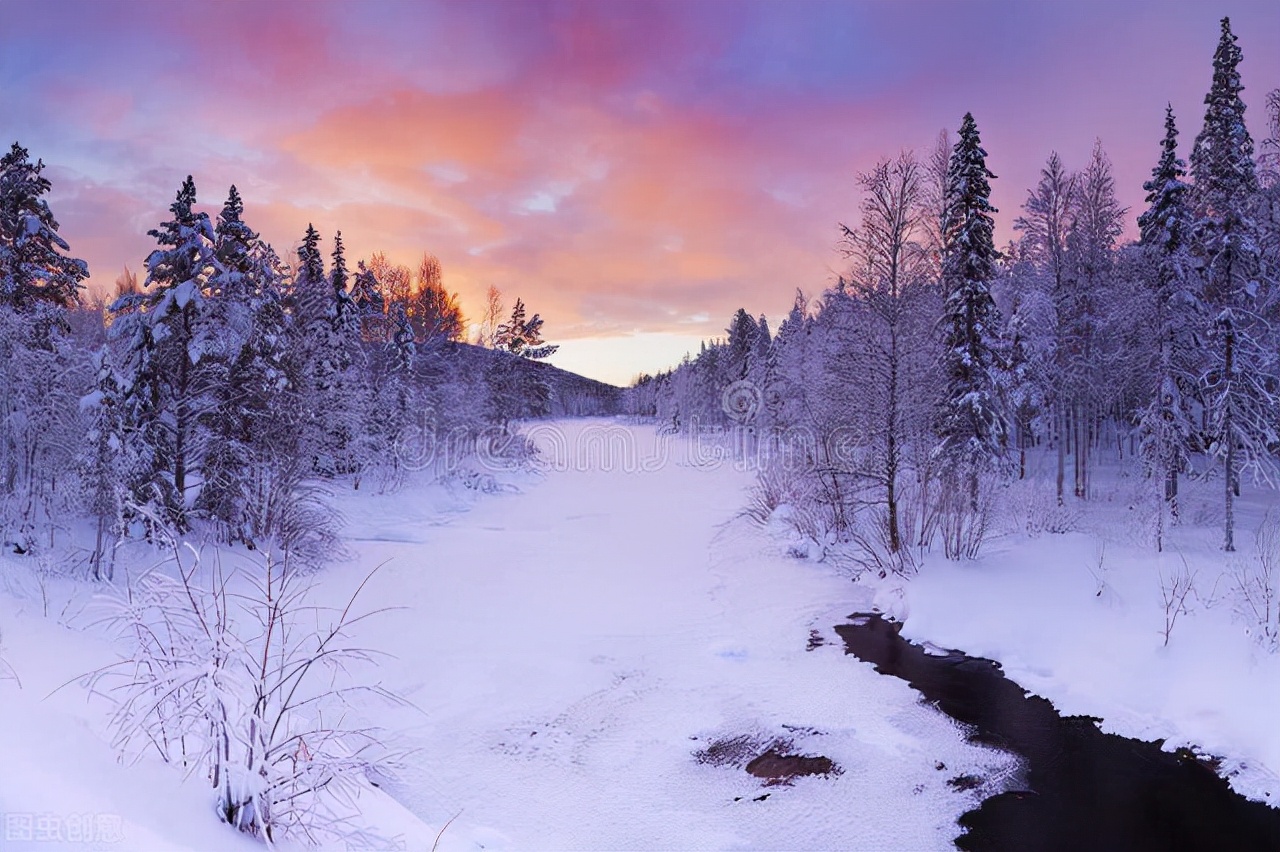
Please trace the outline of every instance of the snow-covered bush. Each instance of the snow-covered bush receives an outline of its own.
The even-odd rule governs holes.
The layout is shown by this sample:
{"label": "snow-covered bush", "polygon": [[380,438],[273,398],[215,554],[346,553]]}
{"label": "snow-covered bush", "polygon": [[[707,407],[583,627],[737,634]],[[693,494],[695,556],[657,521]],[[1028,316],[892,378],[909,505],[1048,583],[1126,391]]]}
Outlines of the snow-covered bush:
{"label": "snow-covered bush", "polygon": [[371,771],[391,772],[393,758],[376,729],[358,724],[360,697],[401,701],[378,686],[350,682],[351,666],[373,660],[374,653],[351,642],[351,627],[374,613],[357,615],[352,608],[369,575],[340,611],[309,602],[310,587],[267,553],[250,570],[225,570],[216,551],[210,561],[191,545],[175,545],[171,556],[125,586],[103,596],[103,623],[114,629],[122,646],[121,661],[87,676],[90,686],[115,701],[111,725],[121,754],[135,758],[149,752],[206,779],[215,790],[217,814],[228,824],[272,843],[287,837],[312,843],[351,837],[343,822],[356,813],[350,799]]}
{"label": "snow-covered bush", "polygon": [[772,519],[780,506],[800,504],[808,500],[812,489],[801,475],[784,464],[770,464],[762,468],[748,493],[748,502],[742,513],[758,524],[766,524]]}
{"label": "snow-covered bush", "polygon": [[905,544],[894,551],[890,544],[889,520],[887,510],[881,506],[867,506],[853,516],[847,534],[850,546],[849,558],[861,569],[873,572],[883,578],[890,574],[913,575],[919,568],[915,550],[910,544],[914,539],[914,522],[917,516],[912,512],[906,512],[901,515],[899,523],[901,536]]}
{"label": "snow-covered bush", "polygon": [[1164,620],[1162,632],[1163,644],[1167,647],[1179,616],[1190,614],[1191,608],[1188,598],[1194,597],[1197,573],[1191,569],[1185,558],[1181,558],[1181,566],[1167,575],[1163,570],[1159,575],[1160,583],[1161,601],[1164,613]]}
{"label": "snow-covered bush", "polygon": [[21,682],[16,672],[3,656],[3,632],[0,630],[0,680],[11,679],[21,688]]}
{"label": "snow-covered bush", "polygon": [[968,493],[962,488],[945,488],[939,498],[938,529],[942,537],[945,557],[954,560],[976,558],[982,546],[992,531],[995,497],[995,477],[991,475],[980,476],[976,508]]}
{"label": "snow-covered bush", "polygon": [[1009,525],[1034,538],[1046,533],[1061,534],[1078,531],[1081,521],[1081,513],[1075,506],[1064,503],[1060,505],[1052,489],[1047,483],[1032,478],[1010,485],[1006,495]]}
{"label": "snow-covered bush", "polygon": [[483,469],[494,471],[524,470],[532,467],[539,454],[536,444],[526,435],[509,427],[489,427],[475,437],[475,461]]}
{"label": "snow-covered bush", "polygon": [[1266,514],[1255,535],[1255,550],[1249,559],[1233,561],[1229,569],[1230,595],[1235,615],[1244,625],[1247,633],[1261,646],[1271,653],[1280,650],[1280,513],[1271,508]]}

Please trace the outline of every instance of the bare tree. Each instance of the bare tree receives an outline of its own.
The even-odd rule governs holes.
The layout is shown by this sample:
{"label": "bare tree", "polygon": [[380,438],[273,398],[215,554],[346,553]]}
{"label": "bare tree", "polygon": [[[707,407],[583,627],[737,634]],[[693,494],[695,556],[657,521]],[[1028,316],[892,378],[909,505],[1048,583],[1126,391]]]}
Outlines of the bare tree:
{"label": "bare tree", "polygon": [[501,292],[496,286],[490,285],[486,292],[485,306],[475,342],[478,345],[493,349],[496,343],[497,332],[505,310]]}
{"label": "bare tree", "polygon": [[913,364],[912,355],[926,349],[910,332],[919,330],[923,291],[928,280],[923,224],[927,217],[924,190],[925,170],[909,151],[891,160],[883,160],[858,178],[864,194],[861,223],[856,231],[842,224],[846,251],[855,264],[852,273],[853,292],[864,307],[869,321],[861,340],[859,366],[871,380],[863,407],[870,446],[866,473],[884,489],[888,550],[896,555],[902,547],[899,486],[908,434],[910,380],[923,379],[920,364]]}
{"label": "bare tree", "polygon": [[[1015,228],[1023,232],[1023,249],[1027,256],[1045,272],[1055,307],[1056,337],[1061,342],[1067,322],[1065,306],[1067,238],[1073,226],[1076,204],[1076,176],[1066,172],[1056,151],[1050,154],[1036,188],[1030,191],[1023,206],[1024,214],[1015,219]],[[1067,372],[1067,349],[1060,343],[1055,348],[1054,366],[1058,381],[1050,383],[1054,388],[1048,401],[1052,407],[1057,444],[1056,494],[1059,504],[1063,503],[1067,441],[1067,414],[1060,378]]]}

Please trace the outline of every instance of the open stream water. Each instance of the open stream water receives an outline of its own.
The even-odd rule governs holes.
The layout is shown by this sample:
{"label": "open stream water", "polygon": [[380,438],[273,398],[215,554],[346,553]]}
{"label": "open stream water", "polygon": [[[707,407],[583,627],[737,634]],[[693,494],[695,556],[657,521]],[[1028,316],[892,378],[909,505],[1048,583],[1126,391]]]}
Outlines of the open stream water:
{"label": "open stream water", "polygon": [[1214,760],[1187,751],[1163,752],[1160,741],[1146,742],[1102,732],[1095,717],[1061,716],[1048,700],[1031,695],[1005,676],[996,662],[959,653],[932,654],[900,637],[901,626],[874,613],[850,615],[851,623],[836,628],[848,653],[874,665],[878,672],[904,680],[947,715],[971,728],[970,739],[1020,755],[1025,766],[1016,789],[995,795],[959,819],[963,832],[955,841],[959,849],[1073,852],[1239,852],[1246,850],[1280,851],[1280,811],[1237,795],[1215,771]]}

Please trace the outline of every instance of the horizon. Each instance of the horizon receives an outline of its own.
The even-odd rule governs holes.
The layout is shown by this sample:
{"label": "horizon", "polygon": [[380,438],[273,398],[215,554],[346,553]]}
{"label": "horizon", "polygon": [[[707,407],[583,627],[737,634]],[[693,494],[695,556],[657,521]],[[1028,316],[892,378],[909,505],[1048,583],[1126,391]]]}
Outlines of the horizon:
{"label": "horizon", "polygon": [[[907,147],[924,152],[968,110],[975,114],[992,170],[998,246],[1013,238],[1012,221],[1050,151],[1058,150],[1068,168],[1081,168],[1098,138],[1112,161],[1130,238],[1162,136],[1165,103],[1175,108],[1184,160],[1201,123],[1220,17],[1230,15],[1243,52],[1244,95],[1255,140],[1264,136],[1264,96],[1280,84],[1280,21],[1264,3],[1193,4],[827,3],[796,7],[779,3],[707,4],[557,3],[176,5],[70,2],[10,10],[14,24],[1,36],[0,97],[13,137],[49,166],[50,203],[73,255],[89,261],[91,292],[108,289],[126,265],[138,272],[183,177],[194,175],[203,210],[217,210],[232,183],[241,188],[247,222],[286,256],[313,221],[329,249],[341,229],[351,264],[378,251],[413,268],[424,251],[442,259],[445,286],[459,293],[465,315],[476,317],[491,283],[544,317],[558,367],[618,385],[672,367],[702,341],[718,338],[739,306],[777,325],[798,288],[815,297],[842,271],[836,223],[857,221],[856,174]],[[203,39],[181,41],[198,19]],[[963,64],[975,48],[989,61]],[[911,25],[923,13],[933,26]]]}

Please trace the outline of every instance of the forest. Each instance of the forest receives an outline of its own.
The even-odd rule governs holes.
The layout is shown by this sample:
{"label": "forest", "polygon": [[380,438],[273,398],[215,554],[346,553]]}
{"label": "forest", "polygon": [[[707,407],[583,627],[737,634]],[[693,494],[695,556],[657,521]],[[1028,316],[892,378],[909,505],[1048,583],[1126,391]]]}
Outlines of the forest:
{"label": "forest", "polygon": [[898,573],[913,568],[920,551],[939,541],[950,558],[974,557],[987,533],[992,500],[1009,481],[1026,478],[1028,452],[1052,452],[1056,503],[1091,499],[1098,465],[1136,459],[1159,499],[1146,532],[1157,551],[1180,516],[1179,485],[1187,476],[1221,481],[1223,550],[1237,549],[1233,507],[1242,479],[1274,486],[1280,445],[1280,89],[1265,99],[1270,132],[1257,149],[1246,125],[1237,40],[1224,18],[1204,118],[1184,160],[1180,155],[1178,120],[1168,107],[1134,241],[1122,241],[1130,211],[1118,204],[1110,160],[1099,141],[1080,170],[1072,170],[1052,151],[1014,221],[1018,237],[999,249],[994,242],[988,158],[973,115],[926,153],[903,151],[860,175],[861,219],[838,229],[847,272],[814,300],[801,291],[776,332],[743,308],[733,315],[725,334],[670,371],[640,376],[631,392],[631,409],[683,431],[733,432],[762,469],[754,506],[764,517],[781,503],[798,509],[791,520],[809,539],[852,545],[866,564]]}
{"label": "forest", "polygon": [[16,143],[0,162],[0,299],[3,398],[0,402],[0,531],[6,548],[19,555],[53,549],[75,518],[92,518],[97,534],[86,558],[94,576],[111,579],[114,551],[124,540],[164,540],[196,531],[226,543],[279,548],[286,558],[312,562],[333,545],[340,524],[324,498],[330,487],[394,489],[409,466],[443,465],[468,455],[482,438],[520,455],[512,423],[525,417],[612,412],[618,391],[536,362],[557,349],[541,340],[543,320],[517,299],[508,317],[494,288],[473,343],[467,343],[457,296],[444,289],[439,261],[426,254],[416,276],[379,253],[349,269],[340,231],[327,265],[318,232],[309,227],[292,259],[285,261],[243,220],[244,204],[234,185],[215,220],[197,209],[195,182],[188,177],[170,207],[171,218],[149,233],[159,245],[145,260],[143,282],[125,268],[113,299],[88,300],[82,291],[88,268],[71,254],[45,197],[51,187],[42,163]]}
{"label": "forest", "polygon": [[[482,194],[485,228],[528,227],[534,249],[510,236],[511,278],[530,290],[512,301],[491,285],[475,316],[425,251],[417,267],[311,227],[280,252],[250,224],[267,218],[234,184],[219,208],[199,201],[190,174],[110,288],[63,234],[47,164],[17,142],[0,158],[0,843],[95,840],[119,849],[1025,848],[1024,821],[1055,840],[1187,838],[1187,848],[1274,848],[1280,834],[1280,88],[1268,92],[1247,120],[1238,36],[1221,19],[1202,121],[1154,103],[1141,210],[1120,202],[1113,164],[1100,140],[1087,152],[985,149],[976,108],[933,145],[888,155],[854,177],[856,218],[832,223],[834,271],[827,281],[779,281],[786,304],[732,312],[724,335],[624,388],[560,369],[549,360],[590,314],[611,330],[704,321],[680,276],[630,258],[662,257],[695,289],[721,270],[662,220],[686,202],[649,172],[683,149],[659,140],[640,182],[587,205],[610,169],[594,162],[581,183],[516,179],[494,151],[534,148],[516,120],[464,125],[457,148],[417,163],[430,186]],[[580,270],[575,254],[620,209],[659,226],[658,253],[618,256],[633,293],[588,294],[536,269]],[[1013,240],[997,242],[992,187],[1005,162],[1044,157],[1012,218]],[[604,99],[641,138],[669,105],[650,90]],[[534,307],[561,285],[582,313],[560,344]],[[547,66],[554,121],[584,120],[556,99],[598,68]],[[471,174],[449,159],[489,132],[511,132]]]}

